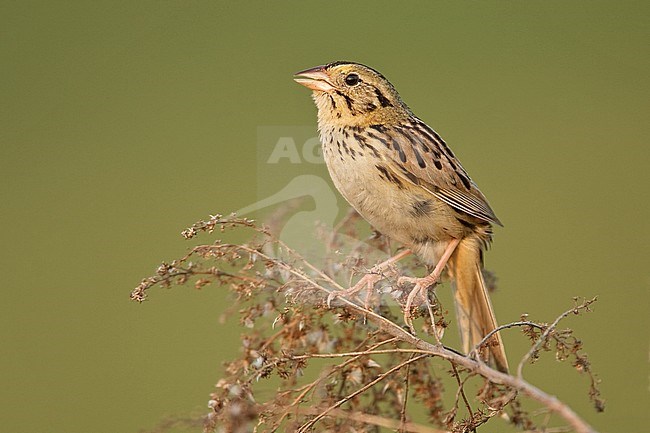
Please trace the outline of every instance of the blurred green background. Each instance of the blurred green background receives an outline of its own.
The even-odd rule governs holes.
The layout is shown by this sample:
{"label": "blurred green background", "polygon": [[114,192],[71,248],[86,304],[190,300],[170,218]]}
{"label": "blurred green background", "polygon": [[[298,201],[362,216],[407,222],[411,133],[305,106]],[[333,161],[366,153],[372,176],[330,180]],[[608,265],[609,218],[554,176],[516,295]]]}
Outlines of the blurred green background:
{"label": "blurred green background", "polygon": [[640,1],[452,2],[263,2],[169,1],[25,2],[0,1],[0,155],[2,300],[0,304],[0,432],[133,432],[153,427],[166,417],[202,413],[223,361],[237,351],[240,329],[218,325],[218,317],[229,301],[220,289],[152,291],[151,301],[141,306],[129,301],[128,292],[162,260],[180,256],[189,248],[178,232],[209,213],[234,211],[257,200],[257,130],[269,124],[315,126],[315,109],[306,91],[291,80],[294,71],[339,59],[355,60],[379,68],[396,86],[411,108],[447,140],[504,222],[487,257],[488,267],[498,273],[501,282],[493,300],[501,322],[516,320],[522,312],[549,321],[572,304],[572,296],[599,297],[594,313],[567,321],[583,339],[608,404],[605,413],[596,415],[586,397],[587,377],[578,377],[568,365],[545,364],[527,369],[530,381],[565,400],[602,432],[646,431],[649,420],[649,290],[650,197],[648,3]]}

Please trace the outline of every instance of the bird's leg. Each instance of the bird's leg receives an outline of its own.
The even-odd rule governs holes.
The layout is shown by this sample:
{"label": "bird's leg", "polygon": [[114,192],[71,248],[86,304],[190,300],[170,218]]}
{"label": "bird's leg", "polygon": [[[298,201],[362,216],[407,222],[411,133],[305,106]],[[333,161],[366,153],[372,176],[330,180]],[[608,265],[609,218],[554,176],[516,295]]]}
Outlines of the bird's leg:
{"label": "bird's leg", "polygon": [[[383,278],[383,271],[391,265],[412,253],[409,249],[406,249],[387,260],[372,267],[369,272],[362,277],[355,285],[345,290],[331,291],[327,298],[327,303],[328,307],[331,307],[331,301],[338,297],[349,297],[367,288],[369,292],[373,289],[375,283],[379,281]],[[369,296],[366,301],[368,303]]]}
{"label": "bird's leg", "polygon": [[401,277],[398,282],[398,286],[405,282],[409,282],[415,284],[408,296],[404,309],[404,316],[405,322],[414,333],[411,315],[411,308],[416,297],[420,295],[425,295],[425,291],[432,285],[438,282],[444,268],[460,241],[460,239],[452,239],[445,249],[443,254],[434,269],[432,273],[422,278]]}

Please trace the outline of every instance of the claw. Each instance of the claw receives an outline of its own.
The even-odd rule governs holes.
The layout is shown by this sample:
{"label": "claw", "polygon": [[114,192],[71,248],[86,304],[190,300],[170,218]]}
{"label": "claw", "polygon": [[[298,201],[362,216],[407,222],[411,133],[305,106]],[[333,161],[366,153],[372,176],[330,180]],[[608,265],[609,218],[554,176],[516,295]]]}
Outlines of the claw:
{"label": "claw", "polygon": [[337,296],[338,298],[338,293],[336,292],[330,292],[326,300],[326,302],[328,309],[331,309],[331,303]]}

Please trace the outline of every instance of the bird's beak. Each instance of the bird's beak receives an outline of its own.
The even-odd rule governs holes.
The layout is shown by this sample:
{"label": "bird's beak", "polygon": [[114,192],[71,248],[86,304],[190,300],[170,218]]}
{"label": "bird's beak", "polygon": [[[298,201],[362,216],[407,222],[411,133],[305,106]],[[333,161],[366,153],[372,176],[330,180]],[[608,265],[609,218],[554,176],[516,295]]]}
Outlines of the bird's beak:
{"label": "bird's beak", "polygon": [[334,88],[330,83],[330,78],[326,71],[325,66],[318,66],[313,68],[301,71],[294,74],[294,80],[298,83],[312,90],[326,92],[332,90]]}

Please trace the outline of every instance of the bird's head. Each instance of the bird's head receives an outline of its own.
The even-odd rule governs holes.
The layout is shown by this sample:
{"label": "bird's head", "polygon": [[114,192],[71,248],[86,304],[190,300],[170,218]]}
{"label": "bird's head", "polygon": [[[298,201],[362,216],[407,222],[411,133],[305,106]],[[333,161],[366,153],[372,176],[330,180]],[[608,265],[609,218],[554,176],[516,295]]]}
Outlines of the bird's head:
{"label": "bird's head", "polygon": [[393,121],[400,121],[409,116],[410,110],[402,101],[396,90],[382,74],[371,68],[358,63],[338,61],[323,66],[319,66],[295,73],[294,81],[312,90],[314,99],[318,108],[319,123],[331,124],[348,126],[355,125],[363,126],[375,123],[389,123]]}

